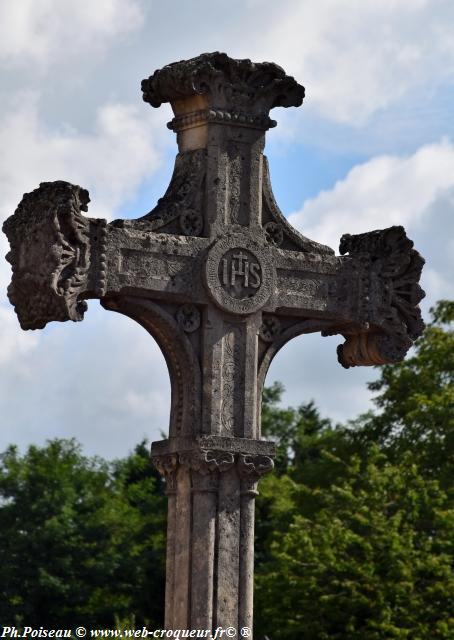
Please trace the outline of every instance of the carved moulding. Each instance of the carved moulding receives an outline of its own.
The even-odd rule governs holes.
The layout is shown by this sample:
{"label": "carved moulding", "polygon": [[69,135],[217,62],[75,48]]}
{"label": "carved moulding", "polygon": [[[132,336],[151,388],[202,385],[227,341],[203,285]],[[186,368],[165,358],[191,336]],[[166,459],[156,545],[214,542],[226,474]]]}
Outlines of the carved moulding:
{"label": "carved moulding", "polygon": [[[3,229],[11,245],[11,250],[6,257],[12,266],[12,281],[8,289],[8,296],[16,311],[22,329],[42,329],[49,321],[82,320],[87,304],[83,298],[89,285],[89,274],[92,261],[102,270],[97,279],[101,295],[105,276],[105,255],[102,245],[105,239],[105,220],[92,220],[82,215],[81,211],[86,211],[89,200],[88,191],[79,186],[63,181],[41,183],[37,189],[25,195],[13,215],[4,222]],[[94,235],[97,241],[95,256],[93,250],[91,239]]]}
{"label": "carved moulding", "polygon": [[422,267],[425,261],[413,247],[413,242],[407,237],[403,226],[396,226],[386,229],[355,235],[343,235],[340,244],[340,254],[348,254],[352,260],[349,266],[359,273],[359,329],[343,332],[346,342],[338,347],[338,360],[346,368],[363,365],[379,365],[398,362],[402,360],[413,343],[421,334],[424,328],[424,324],[418,304],[426,294],[419,285]]}
{"label": "carved moulding", "polygon": [[273,359],[279,351],[287,342],[300,335],[317,332],[322,332],[328,329],[332,324],[332,320],[323,320],[315,318],[297,319],[293,321],[290,317],[287,321],[288,325],[283,324],[279,317],[271,314],[264,314],[261,326],[259,332],[259,337],[261,340],[261,346],[258,364],[257,376],[258,394],[258,403],[257,414],[261,416],[261,394],[265,381],[266,375]]}
{"label": "carved moulding", "polygon": [[199,449],[187,452],[170,454],[160,456],[152,455],[152,461],[159,473],[164,476],[168,484],[168,491],[175,491],[178,466],[184,467],[192,471],[192,485],[193,491],[204,491],[213,492],[217,490],[218,482],[218,474],[235,468],[240,478],[244,481],[246,494],[257,495],[255,488],[257,481],[266,474],[272,471],[274,467],[274,462],[271,456],[260,454],[245,454],[229,452],[221,450]]}
{"label": "carved moulding", "polygon": [[269,456],[261,455],[239,454],[238,459],[238,466],[240,477],[259,479],[260,478],[273,470],[274,466],[274,460]]}

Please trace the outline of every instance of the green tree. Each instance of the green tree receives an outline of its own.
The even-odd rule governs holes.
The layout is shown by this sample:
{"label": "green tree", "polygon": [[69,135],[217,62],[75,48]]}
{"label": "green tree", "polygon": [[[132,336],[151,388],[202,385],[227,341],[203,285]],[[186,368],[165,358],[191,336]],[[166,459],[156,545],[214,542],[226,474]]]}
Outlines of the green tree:
{"label": "green tree", "polygon": [[454,302],[442,300],[431,310],[432,321],[416,344],[413,355],[400,363],[381,367],[380,379],[368,385],[371,390],[379,393],[374,401],[379,411],[361,417],[352,423],[359,440],[378,443],[395,462],[407,451],[411,451],[414,458],[428,476],[438,479],[445,488],[451,489],[454,472],[454,333],[452,324],[454,320]]}
{"label": "green tree", "polygon": [[[297,511],[291,490],[295,484],[304,481],[306,485],[315,487],[328,486],[342,473],[342,469],[335,455],[352,447],[351,439],[348,432],[340,427],[334,428],[330,420],[322,417],[312,401],[295,408],[281,406],[281,399],[284,389],[281,383],[277,382],[264,389],[262,401],[262,437],[275,441],[277,450],[274,473],[261,480],[259,487],[259,498],[256,505],[256,540],[255,555],[257,572],[260,572],[262,563],[270,558],[270,542],[276,534],[283,534],[288,528]],[[317,508],[309,498],[303,505],[305,515],[310,515],[312,508]],[[325,455],[326,451],[332,453],[331,458]]]}
{"label": "green tree", "polygon": [[[304,484],[281,482],[279,498],[273,503],[273,518],[280,519],[282,505],[287,501],[293,514],[290,526],[272,536],[270,560],[262,565],[257,573],[256,608],[257,631],[277,640],[388,640],[395,638],[422,640],[429,638],[453,639],[454,575],[452,570],[454,509],[437,482],[423,477],[409,455],[398,465],[391,464],[377,449],[370,451],[366,461],[354,456],[344,467],[344,474],[329,488],[311,488]],[[303,516],[307,500],[312,504],[312,517]]]}
{"label": "green tree", "polygon": [[[151,467],[144,444],[138,446],[134,454],[114,466],[98,458],[87,458],[82,455],[80,446],[73,440],[53,440],[43,447],[32,446],[21,456],[15,447],[9,447],[0,457],[0,618],[4,624],[51,625],[113,625],[115,614],[122,618],[133,612],[138,622],[156,616],[154,623],[161,623],[156,608],[162,606],[163,585],[160,581],[163,572],[164,502],[161,483],[145,466]],[[158,590],[153,598],[152,589]],[[158,540],[154,533],[159,529]]]}
{"label": "green tree", "polygon": [[55,440],[44,447],[31,446],[22,457],[15,447],[10,447],[1,455],[0,464],[0,557],[2,598],[0,604],[0,617],[6,623],[19,621],[28,624],[40,624],[57,621],[66,622],[91,618],[91,611],[101,609],[100,616],[106,615],[110,607],[123,608],[122,596],[105,592],[123,559],[114,552],[116,541],[124,535],[123,508],[116,498],[106,464],[100,460],[89,461],[81,455],[80,448],[74,441]]}
{"label": "green tree", "polygon": [[131,604],[130,609],[136,624],[146,624],[151,628],[160,628],[163,624],[165,585],[165,564],[167,499],[165,493],[165,482],[151,463],[148,443],[144,441],[137,445],[132,454],[125,459],[119,460],[114,464],[114,473],[119,485],[121,493],[128,505],[130,517],[135,525],[130,528],[128,537],[124,542],[126,556],[131,559],[130,572],[130,584]]}

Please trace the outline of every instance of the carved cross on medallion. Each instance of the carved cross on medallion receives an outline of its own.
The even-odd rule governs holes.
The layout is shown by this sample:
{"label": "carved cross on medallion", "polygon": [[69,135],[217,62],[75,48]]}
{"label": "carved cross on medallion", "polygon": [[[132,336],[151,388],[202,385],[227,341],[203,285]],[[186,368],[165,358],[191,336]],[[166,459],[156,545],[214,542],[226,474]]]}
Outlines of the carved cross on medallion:
{"label": "carved cross on medallion", "polygon": [[169,439],[152,444],[152,459],[169,484],[165,626],[170,629],[252,628],[254,505],[258,479],[273,468],[274,444],[260,439],[260,395],[271,359],[291,338],[305,333],[340,334],[346,340],[338,349],[338,360],[345,367],[391,363],[401,360],[423,328],[418,304],[424,294],[418,284],[423,262],[401,226],[342,238],[339,257],[330,248],[306,238],[291,227],[278,208],[272,193],[267,162],[263,152],[266,130],[277,124],[268,117],[271,107],[301,106],[305,90],[275,64],[232,59],[216,52],[166,66],[141,83],[145,101],[155,107],[170,101],[175,116],[168,126],[176,133],[179,150],[170,186],[154,208],[139,219],[107,221],[83,216],[89,202],[88,191],[64,182],[45,183],[25,197],[3,227],[12,247],[8,257],[14,271],[8,293],[23,329],[43,328],[49,320],[82,320],[88,298],[100,298],[103,306],[135,319],[158,341],[169,368],[172,392]]}

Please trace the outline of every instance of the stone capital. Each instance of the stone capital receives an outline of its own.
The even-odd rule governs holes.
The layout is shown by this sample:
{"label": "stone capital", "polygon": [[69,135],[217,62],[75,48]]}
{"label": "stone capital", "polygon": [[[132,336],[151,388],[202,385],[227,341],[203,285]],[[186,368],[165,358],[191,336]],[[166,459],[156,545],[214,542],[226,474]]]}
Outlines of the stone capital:
{"label": "stone capital", "polygon": [[304,88],[276,64],[267,62],[255,63],[248,59],[232,59],[224,53],[215,52],[202,54],[192,59],[175,62],[155,71],[153,75],[142,81],[143,100],[154,107],[159,107],[162,103],[170,102],[175,116],[167,126],[177,133],[190,130],[193,132],[178,137],[181,150],[204,147],[207,143],[207,125],[212,124],[245,127],[264,131],[277,125],[275,121],[269,118],[269,111],[276,106],[288,107],[301,105],[304,97]]}

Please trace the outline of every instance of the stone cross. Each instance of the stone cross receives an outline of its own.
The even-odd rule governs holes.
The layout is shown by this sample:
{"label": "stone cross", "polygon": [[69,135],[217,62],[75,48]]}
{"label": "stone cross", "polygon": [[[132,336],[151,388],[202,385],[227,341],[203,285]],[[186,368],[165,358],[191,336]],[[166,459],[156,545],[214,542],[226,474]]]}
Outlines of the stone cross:
{"label": "stone cross", "polygon": [[12,248],[7,257],[14,273],[8,293],[23,329],[43,328],[49,321],[82,320],[88,298],[99,298],[104,308],[127,315],[142,325],[156,339],[167,361],[171,383],[170,438],[152,444],[152,461],[167,480],[168,512],[165,624],[167,629],[216,629],[253,627],[254,502],[258,480],[273,468],[274,444],[260,438],[261,391],[270,362],[282,346],[297,335],[315,332],[343,335],[345,342],[337,348],[342,367],[391,363],[401,360],[423,328],[418,304],[424,294],[418,284],[423,261],[401,227],[341,237],[339,257],[332,249],[306,238],[289,225],[273,197],[264,149],[265,131],[277,124],[268,117],[272,107],[301,106],[305,89],[275,64],[233,59],[216,52],[168,65],[142,82],[143,99],[154,107],[170,101],[175,116],[167,126],[176,133],[179,151],[168,190],[149,213],[138,219],[112,221],[84,217],[89,199],[86,189],[61,181],[44,183],[26,195],[3,227]]}

